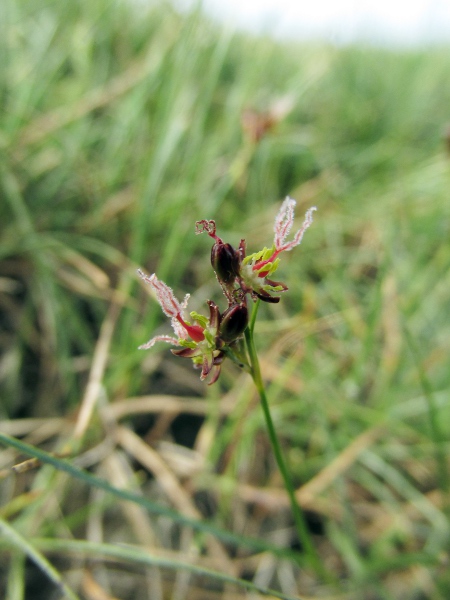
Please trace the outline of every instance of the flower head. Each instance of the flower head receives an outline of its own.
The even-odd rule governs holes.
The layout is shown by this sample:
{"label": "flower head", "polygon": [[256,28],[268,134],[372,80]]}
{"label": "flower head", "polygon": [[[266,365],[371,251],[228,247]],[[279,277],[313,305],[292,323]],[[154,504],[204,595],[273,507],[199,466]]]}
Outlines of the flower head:
{"label": "flower head", "polygon": [[[165,315],[171,318],[171,323],[175,333],[179,339],[186,339],[189,337],[195,342],[201,342],[204,338],[204,333],[202,327],[198,325],[192,325],[184,320],[184,314],[190,295],[186,295],[182,303],[177,300],[171,288],[162,281],[157,278],[156,274],[148,276],[138,269],[139,276],[147,283],[151,286]],[[170,341],[172,338],[161,340],[154,338],[144,345],[148,349],[157,341]]]}
{"label": "flower head", "polygon": [[292,227],[294,219],[294,209],[297,202],[288,196],[283,203],[275,219],[274,228],[274,241],[272,246],[250,255],[246,257],[245,240],[241,240],[238,252],[229,244],[224,242],[216,233],[216,224],[214,220],[201,220],[196,223],[196,234],[206,232],[215,240],[211,252],[211,262],[223,291],[230,305],[244,299],[247,293],[254,299],[259,299],[276,304],[280,300],[279,296],[272,294],[282,292],[288,289],[285,283],[274,281],[270,278],[277,269],[280,261],[279,256],[283,251],[289,251],[301,243],[305,231],[312,223],[312,213],[317,210],[314,206],[306,212],[305,219],[301,227],[295,234],[292,240],[286,241]]}
{"label": "flower head", "polygon": [[317,208],[313,207],[307,211],[303,224],[290,241],[287,241],[294,219],[295,200],[287,197],[275,219],[273,245],[246,257],[246,240],[241,240],[238,250],[221,239],[216,232],[216,224],[214,220],[201,220],[196,223],[196,234],[205,232],[215,241],[211,251],[211,262],[218,281],[228,302],[228,308],[221,314],[217,305],[208,299],[209,318],[195,312],[190,312],[191,321],[188,321],[184,313],[188,305],[189,293],[181,303],[175,296],[171,288],[153,274],[148,276],[138,269],[138,274],[152,289],[165,315],[169,317],[176,337],[159,334],[138,348],[149,349],[157,342],[165,342],[181,347],[171,350],[174,355],[192,359],[195,367],[201,369],[200,379],[205,380],[209,375],[209,384],[214,383],[220,374],[221,364],[227,355],[241,366],[249,365],[242,347],[242,336],[248,325],[247,294],[255,300],[259,299],[274,303],[279,302],[280,298],[277,294],[288,289],[285,284],[271,279],[280,262],[279,255],[284,251],[289,251],[301,243],[305,231],[312,223],[312,214]]}
{"label": "flower head", "polygon": [[141,345],[138,349],[149,349],[157,342],[166,342],[176,346],[181,346],[181,349],[172,349],[172,353],[178,356],[192,359],[195,367],[201,369],[200,379],[204,380],[210,375],[209,384],[215,383],[220,374],[221,364],[224,360],[227,344],[233,343],[241,336],[247,325],[248,316],[246,305],[235,305],[231,307],[221,316],[218,306],[213,301],[207,301],[209,308],[209,318],[195,312],[191,312],[190,317],[195,323],[188,322],[184,314],[189,298],[189,293],[185,296],[184,301],[180,303],[169,286],[157,278],[156,273],[149,276],[138,269],[139,276],[152,288],[163,311],[171,320],[172,327],[177,337],[165,335],[155,336],[145,344]]}
{"label": "flower head", "polygon": [[300,244],[306,230],[312,223],[312,213],[318,208],[312,207],[306,212],[305,219],[301,227],[295,234],[291,241],[285,241],[292,228],[294,217],[294,209],[297,202],[288,196],[283,203],[275,219],[274,228],[274,242],[271,248],[267,248],[243,258],[241,270],[242,285],[244,289],[262,300],[273,303],[279,301],[279,297],[270,295],[273,293],[282,292],[288,289],[285,284],[268,279],[277,269],[280,261],[279,256],[283,251],[288,251]]}
{"label": "flower head", "polygon": [[239,277],[240,267],[240,254],[228,243],[224,243],[222,239],[216,235],[216,224],[214,220],[201,220],[196,223],[196,234],[200,234],[206,231],[210,237],[216,240],[211,250],[211,264],[215,272],[218,281],[222,289],[230,304],[233,303],[233,293],[235,281]]}

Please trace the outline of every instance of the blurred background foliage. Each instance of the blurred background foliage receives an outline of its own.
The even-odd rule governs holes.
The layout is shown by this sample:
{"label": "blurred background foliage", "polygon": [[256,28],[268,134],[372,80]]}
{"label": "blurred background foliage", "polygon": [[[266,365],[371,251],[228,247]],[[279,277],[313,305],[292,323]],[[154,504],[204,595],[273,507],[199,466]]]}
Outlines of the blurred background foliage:
{"label": "blurred background foliage", "polygon": [[[450,54],[448,46],[409,50],[274,41],[268,37],[233,31],[206,19],[199,8],[182,14],[168,2],[136,3],[114,0],[2,0],[0,26],[0,304],[1,308],[0,413],[3,429],[55,452],[69,439],[89,382],[98,384],[96,401],[110,406],[132,397],[186,396],[186,408],[173,409],[165,421],[153,413],[123,421],[156,448],[165,441],[196,450],[203,460],[199,473],[178,475],[201,512],[229,530],[265,538],[268,530],[292,526],[285,511],[281,517],[240,496],[240,513],[230,490],[240,483],[274,489],[280,484],[254,393],[247,379],[227,363],[218,385],[206,389],[189,363],[173,357],[166,346],[144,353],[136,349],[156,332],[168,332],[168,321],[136,277],[136,267],[155,272],[182,297],[187,291],[193,295],[190,307],[203,313],[207,297],[224,303],[209,264],[210,240],[193,235],[196,219],[216,218],[220,236],[236,246],[244,236],[251,252],[271,243],[273,218],[286,194],[296,198],[299,224],[306,209],[317,204],[315,219],[300,248],[283,258],[280,278],[290,286],[279,305],[263,306],[256,331],[275,419],[298,487],[336,468],[327,485],[307,505],[311,532],[333,581],[325,585],[316,574],[268,577],[271,587],[303,596],[423,599],[448,598],[450,408],[449,403],[450,212],[449,191]],[[82,450],[114,436],[101,420],[91,414]],[[73,482],[57,489],[62,522],[82,507],[64,497]],[[37,435],[34,426],[62,417],[65,437]],[[28,487],[40,486],[34,475],[4,492],[6,508]],[[87,513],[64,526],[75,535],[86,536],[82,523],[89,520]],[[21,573],[13,559],[3,571],[6,588]],[[16,524],[25,533],[37,515],[30,497],[27,518]],[[138,472],[145,493],[159,494],[145,485],[158,475]],[[8,428],[7,423],[33,418],[29,430]],[[238,574],[252,580],[259,569],[247,565]],[[206,408],[196,415],[189,402],[204,398]],[[46,519],[38,520],[34,534],[44,536]],[[138,598],[131,584],[121,597]],[[205,597],[191,589],[189,598]],[[161,534],[160,545],[172,546]]]}

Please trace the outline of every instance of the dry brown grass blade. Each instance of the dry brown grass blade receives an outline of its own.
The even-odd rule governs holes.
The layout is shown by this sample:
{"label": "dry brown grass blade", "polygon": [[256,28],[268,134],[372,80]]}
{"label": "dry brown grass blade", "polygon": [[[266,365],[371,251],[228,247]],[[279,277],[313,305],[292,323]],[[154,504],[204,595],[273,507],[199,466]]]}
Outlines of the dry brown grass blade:
{"label": "dry brown grass blade", "polygon": [[[286,493],[283,489],[265,488],[260,488],[247,484],[238,484],[235,489],[236,494],[245,502],[255,504],[271,512],[280,510],[280,508],[287,508],[289,504],[288,498]],[[301,507],[330,517],[338,517],[340,513],[339,508],[335,506],[333,502],[323,498],[314,498],[313,500],[309,499],[300,502]]]}
{"label": "dry brown grass blade", "polygon": [[87,386],[81,405],[74,431],[74,441],[81,440],[87,429],[96,403],[98,399],[101,387],[101,384],[106,366],[109,351],[115,326],[122,307],[121,301],[122,296],[119,291],[116,291],[102,325],[95,349]]}
{"label": "dry brown grass blade", "polygon": [[[366,431],[359,436],[330,463],[313,478],[296,491],[296,497],[302,508],[316,511],[328,516],[338,518],[340,514],[340,508],[333,502],[319,497],[333,482],[353,465],[360,453],[369,447],[384,431],[382,426],[377,426]],[[245,501],[258,504],[271,512],[290,505],[286,492],[282,489],[260,488],[247,484],[238,484],[235,489],[238,496]]]}
{"label": "dry brown grass blade", "polygon": [[49,437],[57,433],[60,433],[62,428],[67,425],[67,420],[64,418],[54,417],[56,418],[29,418],[9,420],[0,422],[0,431],[8,435],[15,437],[22,437],[34,433],[39,430],[40,434],[43,435],[44,430]]}
{"label": "dry brown grass blade", "polygon": [[[159,414],[164,413],[204,415],[208,414],[210,408],[207,401],[192,397],[183,397],[168,395],[153,395],[149,396],[131,397],[124,400],[114,402],[103,409],[111,417],[118,420],[124,417],[139,414]],[[230,413],[234,406],[233,402],[221,402],[219,407],[220,413],[225,415]]]}
{"label": "dry brown grass blade", "polygon": [[[158,546],[157,537],[152,527],[148,513],[140,506],[134,503],[128,502],[121,502],[121,508],[126,519],[129,524],[138,543],[144,547],[148,548]],[[129,488],[131,482],[136,476],[131,468],[127,463],[125,457],[121,456],[115,452],[104,460],[103,465],[107,472],[109,481],[116,487],[121,488]],[[162,587],[163,583],[161,573],[158,567],[154,566],[146,569],[147,576],[145,580],[147,584],[149,598],[163,598]],[[156,550],[159,554],[160,549]]]}
{"label": "dry brown grass blade", "polygon": [[[136,460],[154,474],[162,488],[175,507],[183,514],[191,518],[202,519],[202,515],[195,506],[190,496],[180,483],[174,474],[164,462],[156,451],[149,446],[144,442],[133,432],[125,427],[119,426],[114,433],[117,441],[122,447],[128,453]],[[231,575],[235,575],[235,569],[233,564],[228,555],[220,543],[209,535],[206,539],[206,543],[213,557],[216,557],[221,569]]]}
{"label": "dry brown grass blade", "polygon": [[176,508],[190,518],[202,518],[198,511],[195,507],[190,496],[181,485],[176,477],[173,473],[163,461],[157,452],[145,443],[142,439],[129,429],[125,427],[119,426],[115,432],[116,441],[121,445],[123,449],[154,474],[160,485]]}
{"label": "dry brown grass blade", "polygon": [[85,570],[81,584],[83,592],[88,600],[120,600],[115,596],[110,595],[94,578],[90,571]]}
{"label": "dry brown grass blade", "polygon": [[345,472],[353,465],[360,453],[373,444],[376,440],[384,431],[384,427],[380,425],[371,428],[362,433],[356,438],[339,454],[313,478],[297,490],[296,495],[298,502],[307,504],[314,502],[318,495],[330,486],[332,482]]}
{"label": "dry brown grass blade", "polygon": [[93,284],[97,289],[102,290],[108,289],[110,286],[110,279],[106,272],[80,253],[75,251],[68,247],[61,247],[60,252],[66,263],[71,265],[81,274]]}
{"label": "dry brown grass blade", "polygon": [[401,321],[399,307],[398,286],[394,275],[389,273],[386,277],[381,288],[383,302],[382,307],[382,314],[381,322],[383,334],[383,343],[381,359],[382,365],[381,373],[391,376],[397,368],[401,356],[402,340]]}
{"label": "dry brown grass blade", "polygon": [[[153,546],[157,545],[157,538],[152,527],[148,514],[142,507],[134,503],[126,502],[121,503],[123,512],[130,526],[137,541],[144,546]],[[132,480],[136,475],[124,464],[125,460],[115,452],[103,461],[103,466],[108,475],[108,480],[116,487],[120,489],[129,489],[132,484]]]}

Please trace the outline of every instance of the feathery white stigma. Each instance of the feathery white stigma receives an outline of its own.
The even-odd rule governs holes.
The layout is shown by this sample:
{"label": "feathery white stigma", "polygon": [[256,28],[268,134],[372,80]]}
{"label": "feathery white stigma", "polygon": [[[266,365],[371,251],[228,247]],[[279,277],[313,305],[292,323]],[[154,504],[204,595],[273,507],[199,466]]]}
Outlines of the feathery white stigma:
{"label": "feathery white stigma", "polygon": [[290,197],[286,197],[275,220],[274,227],[274,242],[277,253],[290,250],[301,243],[304,234],[313,222],[312,213],[318,209],[315,206],[310,208],[306,213],[304,222],[301,227],[296,233],[291,241],[286,243],[285,241],[291,230],[294,219],[294,209],[296,205],[296,201]]}

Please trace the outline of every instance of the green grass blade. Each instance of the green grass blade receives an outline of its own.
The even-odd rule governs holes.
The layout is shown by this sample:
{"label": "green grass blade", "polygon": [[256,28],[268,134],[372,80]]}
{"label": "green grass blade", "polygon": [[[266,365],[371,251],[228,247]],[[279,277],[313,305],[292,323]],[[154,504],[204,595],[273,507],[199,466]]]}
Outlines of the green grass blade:
{"label": "green grass blade", "polygon": [[62,579],[59,573],[41,552],[36,549],[33,544],[28,541],[21,535],[10,525],[4,520],[0,518],[0,532],[5,540],[9,541],[10,545],[23,553],[39,567],[54,584],[63,596],[71,600],[80,600],[79,596],[66,585]]}
{"label": "green grass blade", "polygon": [[204,576],[217,581],[238,586],[252,592],[256,592],[284,600],[301,600],[274,590],[259,586],[251,582],[238,578],[207,568],[155,555],[140,547],[132,547],[128,545],[115,545],[103,543],[98,543],[81,540],[43,539],[36,539],[32,542],[42,550],[48,552],[66,553],[70,554],[74,553],[97,559],[101,556],[141,565],[161,567],[170,569],[187,571],[194,575]]}
{"label": "green grass blade", "polygon": [[48,464],[61,471],[65,472],[90,486],[96,487],[114,495],[123,500],[127,500],[139,505],[152,513],[168,517],[178,524],[187,526],[197,531],[213,535],[223,541],[248,548],[257,551],[268,551],[278,556],[299,557],[296,553],[255,538],[251,538],[226,531],[208,522],[191,519],[177,512],[124,489],[116,488],[103,479],[97,477],[75,466],[67,460],[63,460],[51,455],[46,452],[0,432],[0,441],[7,446],[12,447],[29,456],[36,458],[43,463]]}

